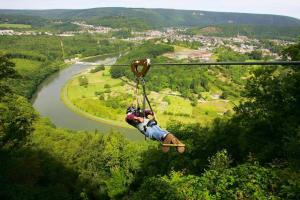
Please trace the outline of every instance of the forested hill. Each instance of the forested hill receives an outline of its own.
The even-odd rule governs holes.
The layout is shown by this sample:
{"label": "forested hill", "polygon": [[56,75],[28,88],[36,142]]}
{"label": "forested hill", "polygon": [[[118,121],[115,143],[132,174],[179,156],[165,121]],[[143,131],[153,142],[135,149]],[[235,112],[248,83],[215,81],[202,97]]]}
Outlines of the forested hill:
{"label": "forested hill", "polygon": [[127,20],[135,20],[136,24],[142,23],[144,26],[155,27],[178,26],[204,26],[208,25],[231,24],[258,25],[283,26],[300,26],[300,20],[295,18],[284,16],[275,15],[257,14],[236,13],[214,12],[203,11],[183,10],[161,9],[128,8],[92,8],[94,9],[71,10],[0,10],[0,15],[17,15],[36,16],[48,19],[80,20],[84,20],[90,23],[95,24],[105,25],[112,22],[118,24]]}

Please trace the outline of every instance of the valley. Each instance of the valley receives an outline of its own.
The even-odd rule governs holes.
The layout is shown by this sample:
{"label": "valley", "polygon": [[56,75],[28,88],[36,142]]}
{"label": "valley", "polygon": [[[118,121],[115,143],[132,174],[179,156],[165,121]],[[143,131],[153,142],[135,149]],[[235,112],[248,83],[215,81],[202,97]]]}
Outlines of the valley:
{"label": "valley", "polygon": [[[167,9],[104,7],[87,9],[26,10],[0,9],[0,199],[22,200],[43,199],[89,200],[114,199],[221,200],[226,199],[300,199],[300,137],[299,133],[300,115],[300,73],[299,69],[300,53],[300,19],[278,15]],[[166,131],[162,131],[154,124],[143,125],[146,120],[136,115],[131,118],[135,128],[124,121],[127,107],[135,104],[138,96],[142,105],[141,95],[135,94],[135,78],[130,67],[132,61],[147,58],[153,63],[145,78],[147,93],[157,117],[158,124]],[[165,133],[173,133],[185,146],[184,154],[173,146],[167,154],[162,152],[163,143],[176,146],[176,140],[167,141]],[[239,65],[201,65],[208,62],[239,62]],[[263,61],[285,61],[285,66],[272,63],[268,65],[256,64]],[[137,130],[142,124],[144,129]],[[248,66],[251,61],[257,63]],[[35,4],[46,4],[40,1]],[[259,7],[261,2],[255,2]]]}

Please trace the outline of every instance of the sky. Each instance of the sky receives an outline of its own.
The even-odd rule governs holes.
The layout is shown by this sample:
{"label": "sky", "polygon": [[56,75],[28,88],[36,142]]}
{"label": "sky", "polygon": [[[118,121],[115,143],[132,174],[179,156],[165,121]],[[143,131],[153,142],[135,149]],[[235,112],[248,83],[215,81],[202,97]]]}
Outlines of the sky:
{"label": "sky", "polygon": [[79,9],[101,7],[127,7],[150,8],[167,8],[178,9],[212,11],[235,12],[257,13],[268,14],[273,14],[291,16],[300,19],[300,0],[254,0],[250,1],[236,0],[0,0],[0,9]]}

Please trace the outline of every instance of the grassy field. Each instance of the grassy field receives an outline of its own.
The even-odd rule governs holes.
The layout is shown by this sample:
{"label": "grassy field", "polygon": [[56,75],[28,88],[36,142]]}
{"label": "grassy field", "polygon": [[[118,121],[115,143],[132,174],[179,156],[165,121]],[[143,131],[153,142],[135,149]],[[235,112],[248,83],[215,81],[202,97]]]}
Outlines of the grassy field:
{"label": "grassy field", "polygon": [[[86,71],[74,77],[64,88],[67,100],[73,104],[76,107],[84,112],[99,118],[112,120],[122,126],[127,125],[124,121],[126,107],[133,103],[134,88],[133,83],[124,78],[120,79],[112,79],[110,76],[109,67],[106,67],[105,71],[93,73]],[[149,98],[157,115],[157,118],[162,127],[166,127],[168,122],[173,121],[179,121],[183,123],[209,123],[218,116],[222,116],[228,111],[232,112],[232,104],[230,101],[217,99],[208,101],[200,100],[197,106],[193,107],[188,99],[182,98],[179,93],[177,93],[167,89],[158,93],[153,91],[149,92]],[[80,86],[80,82],[79,80],[84,75],[88,81],[88,86]],[[207,96],[210,94],[202,94]]]}
{"label": "grassy field", "polygon": [[12,59],[10,60],[16,64],[16,68],[19,73],[23,75],[26,75],[38,70],[39,70],[40,66],[43,63],[41,62],[32,60],[24,59]]}
{"label": "grassy field", "polygon": [[0,24],[0,28],[16,29],[29,29],[33,27],[31,25],[23,24]]}

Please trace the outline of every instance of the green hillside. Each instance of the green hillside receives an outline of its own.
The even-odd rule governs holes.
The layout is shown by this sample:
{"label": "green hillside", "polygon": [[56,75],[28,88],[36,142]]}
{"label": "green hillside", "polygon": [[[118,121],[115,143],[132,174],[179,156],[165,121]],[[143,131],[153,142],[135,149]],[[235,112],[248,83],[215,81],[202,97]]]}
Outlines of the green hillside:
{"label": "green hillside", "polygon": [[157,9],[127,8],[92,8],[94,9],[71,10],[0,10],[0,14],[13,15],[17,15],[36,16],[48,19],[66,19],[71,20],[82,19],[96,23],[100,23],[105,18],[111,18],[113,22],[119,20],[122,18],[129,20],[133,19],[142,21],[147,25],[151,27],[178,26],[198,26],[205,25],[228,24],[245,24],[279,26],[300,26],[300,20],[295,18],[285,16],[271,15],[257,14],[235,13],[216,12],[185,10]]}
{"label": "green hillside", "polygon": [[229,24],[225,25],[204,26],[200,27],[193,27],[189,29],[184,34],[193,35],[199,34],[208,36],[229,37],[240,35],[247,36],[253,38],[269,38],[288,39],[295,38],[300,35],[300,27],[298,26],[288,26],[290,27],[282,26],[259,25],[239,25]]}
{"label": "green hillside", "polygon": [[285,16],[257,14],[235,13],[213,12],[202,11],[182,10],[158,9],[126,8],[92,8],[94,9],[70,10],[0,10],[0,24],[3,24],[2,28],[7,29],[6,24],[18,24],[31,25],[33,29],[41,31],[51,31],[55,32],[76,31],[80,30],[79,26],[72,24],[71,21],[82,20],[87,22],[88,24],[106,26],[114,28],[122,28],[134,30],[158,29],[164,27],[193,27],[187,34],[197,33],[201,29],[211,26],[217,27],[219,31],[215,31],[207,33],[204,30],[204,35],[225,36],[234,36],[238,34],[256,37],[288,39],[295,38],[300,34],[300,20],[295,18]]}

